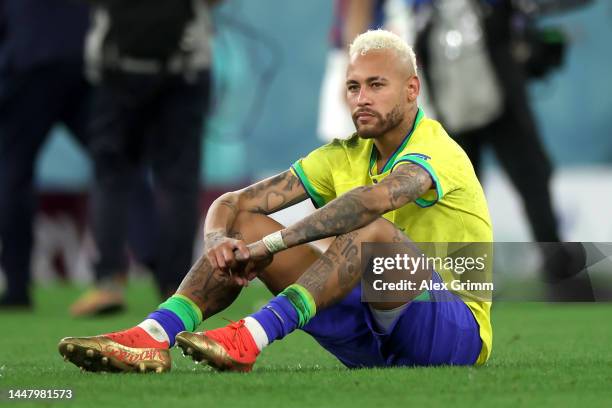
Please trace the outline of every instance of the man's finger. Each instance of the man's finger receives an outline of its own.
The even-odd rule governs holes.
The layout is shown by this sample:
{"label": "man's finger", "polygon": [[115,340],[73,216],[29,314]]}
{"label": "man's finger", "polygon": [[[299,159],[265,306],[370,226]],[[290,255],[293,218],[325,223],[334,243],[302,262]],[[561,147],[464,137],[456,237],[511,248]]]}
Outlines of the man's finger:
{"label": "man's finger", "polygon": [[233,251],[230,249],[232,248],[224,247],[223,246],[222,251],[225,262],[226,265],[231,268],[236,266],[235,265],[235,257]]}
{"label": "man's finger", "polygon": [[243,261],[249,259],[250,255],[249,249],[248,248],[244,242],[245,241],[237,241],[236,244],[236,249],[237,247],[240,253],[241,257],[241,259],[239,260]]}
{"label": "man's finger", "polygon": [[213,250],[209,250],[207,254],[207,257],[213,269],[217,269],[218,268],[218,264],[215,253]]}
{"label": "man's finger", "polygon": [[233,251],[236,261],[240,262],[244,262],[248,260],[250,257],[249,253],[245,256],[241,250],[237,248]]}
{"label": "man's finger", "polygon": [[223,255],[220,251],[216,250],[215,253],[216,258],[217,260],[218,268],[224,271],[226,270],[227,266],[225,262],[225,259]]}
{"label": "man's finger", "polygon": [[234,274],[233,277],[234,282],[238,285],[242,287],[245,287],[245,279],[240,276],[236,274]]}

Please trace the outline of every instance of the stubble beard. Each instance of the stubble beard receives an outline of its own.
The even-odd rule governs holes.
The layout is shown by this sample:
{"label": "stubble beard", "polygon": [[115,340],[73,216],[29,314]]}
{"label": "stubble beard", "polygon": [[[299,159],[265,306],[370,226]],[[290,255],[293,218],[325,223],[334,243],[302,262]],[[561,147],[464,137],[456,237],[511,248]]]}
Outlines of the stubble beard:
{"label": "stubble beard", "polygon": [[394,129],[401,124],[403,117],[399,104],[393,107],[385,116],[384,119],[378,112],[372,112],[372,113],[378,121],[377,125],[371,128],[365,129],[359,129],[357,118],[353,118],[353,121],[359,136],[364,139],[375,139]]}

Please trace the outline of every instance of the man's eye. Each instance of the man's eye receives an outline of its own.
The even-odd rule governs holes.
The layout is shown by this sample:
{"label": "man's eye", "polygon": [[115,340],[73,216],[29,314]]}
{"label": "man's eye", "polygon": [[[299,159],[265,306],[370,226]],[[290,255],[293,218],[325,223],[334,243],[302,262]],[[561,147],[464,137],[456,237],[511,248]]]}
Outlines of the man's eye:
{"label": "man's eye", "polygon": [[358,90],[358,86],[354,85],[349,85],[347,88],[349,92],[354,92]]}
{"label": "man's eye", "polygon": [[370,85],[374,88],[379,88],[383,86],[383,84],[378,82],[374,82]]}

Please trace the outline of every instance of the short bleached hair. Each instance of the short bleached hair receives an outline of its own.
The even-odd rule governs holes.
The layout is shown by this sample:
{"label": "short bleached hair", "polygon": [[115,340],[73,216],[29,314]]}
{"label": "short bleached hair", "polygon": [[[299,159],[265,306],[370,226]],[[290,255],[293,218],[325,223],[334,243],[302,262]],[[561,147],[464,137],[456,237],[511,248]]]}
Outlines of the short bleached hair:
{"label": "short bleached hair", "polygon": [[349,51],[349,56],[352,59],[359,55],[364,55],[373,50],[390,50],[394,51],[402,62],[410,65],[414,73],[417,74],[417,69],[416,56],[413,49],[399,36],[389,31],[381,29],[376,29],[365,32],[356,37],[350,46]]}

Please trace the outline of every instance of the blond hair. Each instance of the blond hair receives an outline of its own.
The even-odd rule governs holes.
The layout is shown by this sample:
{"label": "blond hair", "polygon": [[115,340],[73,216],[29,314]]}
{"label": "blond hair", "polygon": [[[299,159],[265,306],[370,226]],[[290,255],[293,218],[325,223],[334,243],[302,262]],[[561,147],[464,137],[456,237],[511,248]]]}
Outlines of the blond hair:
{"label": "blond hair", "polygon": [[416,56],[412,48],[399,36],[389,31],[381,29],[376,29],[365,32],[356,37],[350,46],[349,51],[350,58],[352,59],[359,55],[364,55],[373,50],[393,50],[401,61],[409,65],[413,73],[417,75],[417,69]]}

